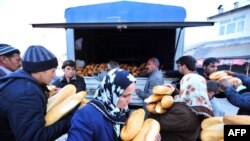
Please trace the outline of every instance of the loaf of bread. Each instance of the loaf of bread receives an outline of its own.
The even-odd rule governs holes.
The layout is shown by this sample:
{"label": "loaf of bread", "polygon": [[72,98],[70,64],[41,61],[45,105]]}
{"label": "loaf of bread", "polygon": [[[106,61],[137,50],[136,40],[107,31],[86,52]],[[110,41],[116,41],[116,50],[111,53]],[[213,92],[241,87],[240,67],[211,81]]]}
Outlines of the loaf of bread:
{"label": "loaf of bread", "polygon": [[165,94],[169,95],[173,94],[171,93],[173,92],[171,87],[163,85],[156,85],[158,86],[154,86],[152,90],[154,94],[160,94],[165,95]]}
{"label": "loaf of bread", "polygon": [[60,89],[58,93],[48,99],[47,108],[47,112],[49,111],[58,104],[70,96],[76,93],[76,87],[74,85],[70,84],[69,84],[65,86],[61,89]]}
{"label": "loaf of bread", "polygon": [[204,129],[212,125],[219,124],[219,123],[223,123],[223,117],[211,117],[204,119],[201,124],[201,128]]}
{"label": "loaf of bread", "polygon": [[127,121],[127,124],[122,127],[124,128],[122,128],[120,136],[122,140],[127,141],[132,140],[139,132],[142,127],[144,122],[145,112],[142,108],[138,109],[132,112]]}
{"label": "loaf of bread", "polygon": [[218,71],[214,72],[209,75],[209,79],[214,80],[219,80],[219,79],[228,75],[225,71],[221,70],[223,71]]}
{"label": "loaf of bread", "polygon": [[148,103],[146,106],[147,110],[151,113],[156,114],[156,109],[155,111],[156,107],[156,102],[152,103]]}
{"label": "loaf of bread", "polygon": [[174,100],[172,96],[168,95],[164,95],[161,100],[161,105],[164,109],[168,109],[168,108],[172,107],[172,106],[174,102]]}
{"label": "loaf of bread", "polygon": [[73,109],[81,102],[84,97],[85,97],[86,93],[87,92],[84,91],[80,92],[76,94],[74,94],[70,96],[55,106],[46,114],[45,119],[46,123],[45,126],[48,126],[56,122],[57,121],[72,110]]}
{"label": "loaf of bread", "polygon": [[49,90],[49,97],[53,96],[55,93],[56,95],[57,87],[54,85],[48,85],[47,87]]}
{"label": "loaf of bread", "polygon": [[201,140],[204,141],[217,141],[224,138],[224,123],[218,123],[220,124],[215,124],[210,126],[206,128],[201,131]]}
{"label": "loaf of bread", "polygon": [[250,116],[246,115],[225,115],[223,118],[223,122],[228,125],[250,125]]}
{"label": "loaf of bread", "polygon": [[160,101],[156,103],[156,105],[155,109],[156,113],[161,114],[165,113],[167,111],[164,107],[163,109],[162,105]]}
{"label": "loaf of bread", "polygon": [[157,102],[161,100],[164,95],[155,94],[151,94],[148,98],[144,99],[144,102],[147,103]]}
{"label": "loaf of bread", "polygon": [[160,126],[159,122],[154,119],[150,118],[149,118],[145,120],[141,129],[139,132],[132,141],[155,141],[156,137],[156,136],[160,131]]}
{"label": "loaf of bread", "polygon": [[233,78],[228,79],[229,83],[233,86],[237,86],[242,85],[242,83],[241,79],[240,79],[236,77],[231,77]]}

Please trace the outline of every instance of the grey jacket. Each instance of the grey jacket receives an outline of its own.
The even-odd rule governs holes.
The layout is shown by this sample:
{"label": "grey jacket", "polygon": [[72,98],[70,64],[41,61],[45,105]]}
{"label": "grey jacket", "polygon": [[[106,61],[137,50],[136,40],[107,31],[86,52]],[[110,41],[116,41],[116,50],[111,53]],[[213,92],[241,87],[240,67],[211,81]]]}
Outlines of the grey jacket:
{"label": "grey jacket", "polygon": [[138,94],[139,97],[143,99],[145,99],[151,95],[152,94],[152,90],[154,86],[158,85],[162,85],[164,82],[163,75],[161,71],[159,70],[156,71],[150,74],[144,88],[144,91],[140,91]]}
{"label": "grey jacket", "polygon": [[[164,84],[164,81],[162,72],[159,70],[156,71],[150,74],[144,88],[144,91],[139,91],[141,92],[137,93],[139,97],[143,99],[143,100],[147,98],[153,93],[152,91],[153,87],[157,85],[161,85]],[[146,116],[146,119],[149,115],[149,113],[146,107],[146,103],[143,103],[143,107],[146,112],[145,118]]]}

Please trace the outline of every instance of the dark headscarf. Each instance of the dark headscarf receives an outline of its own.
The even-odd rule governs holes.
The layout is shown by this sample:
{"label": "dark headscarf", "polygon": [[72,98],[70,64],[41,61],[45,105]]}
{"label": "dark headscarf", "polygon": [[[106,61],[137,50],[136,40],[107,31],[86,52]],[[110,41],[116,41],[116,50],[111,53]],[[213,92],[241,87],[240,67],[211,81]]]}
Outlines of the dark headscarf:
{"label": "dark headscarf", "polygon": [[133,75],[132,75],[127,71],[122,69],[116,68],[118,69],[113,69],[109,71],[109,72],[104,78],[101,84],[97,89],[94,98],[90,103],[96,107],[107,119],[114,123],[114,129],[116,133],[118,137],[120,133],[120,125],[125,123],[128,111],[128,109],[118,109],[117,105],[119,98],[124,91],[128,86],[136,81]]}

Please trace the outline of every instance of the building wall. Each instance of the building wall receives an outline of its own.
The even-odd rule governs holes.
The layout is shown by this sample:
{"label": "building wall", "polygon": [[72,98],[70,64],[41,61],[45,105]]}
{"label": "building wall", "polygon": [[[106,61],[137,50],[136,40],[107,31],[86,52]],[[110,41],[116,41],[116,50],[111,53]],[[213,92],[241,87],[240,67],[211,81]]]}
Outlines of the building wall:
{"label": "building wall", "polygon": [[[239,11],[233,12],[210,19],[209,21],[214,21],[216,22],[213,28],[214,29],[210,31],[213,32],[214,36],[210,37],[213,38],[210,40],[223,40],[236,38],[249,37],[250,35],[250,7],[246,8],[248,9],[243,9]],[[230,33],[227,33],[228,26],[230,29],[230,24],[232,28],[233,24],[235,28],[234,28],[235,30]],[[239,27],[243,27],[239,24],[241,24],[244,23],[243,30],[238,29],[238,32],[237,29]],[[224,34],[222,34],[221,29],[224,26],[225,31]]]}

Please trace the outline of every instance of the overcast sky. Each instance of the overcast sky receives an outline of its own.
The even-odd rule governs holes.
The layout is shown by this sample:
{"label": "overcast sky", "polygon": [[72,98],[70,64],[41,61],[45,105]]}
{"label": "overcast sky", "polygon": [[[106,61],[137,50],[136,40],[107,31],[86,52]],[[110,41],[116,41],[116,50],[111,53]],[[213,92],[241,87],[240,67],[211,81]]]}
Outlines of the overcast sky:
{"label": "overcast sky", "polygon": [[[27,48],[30,44],[41,44],[52,50],[58,57],[63,53],[61,52],[66,52],[66,44],[65,29],[49,29],[39,28],[35,29],[31,27],[31,23],[61,22],[65,22],[64,15],[64,11],[67,7],[91,4],[98,2],[103,2],[116,1],[118,0],[0,0],[0,43],[8,43],[14,46],[23,50]],[[150,2],[162,4],[168,4],[173,5],[182,6],[186,9],[187,13],[186,21],[206,21],[208,16],[209,17],[217,14],[217,8],[220,4],[224,4],[225,10],[233,8],[233,3],[237,0],[143,0],[134,0],[141,2]],[[199,35],[199,31],[193,35],[185,35],[185,44],[188,45],[200,42],[199,38],[205,35]],[[185,33],[189,34],[190,30]]]}

